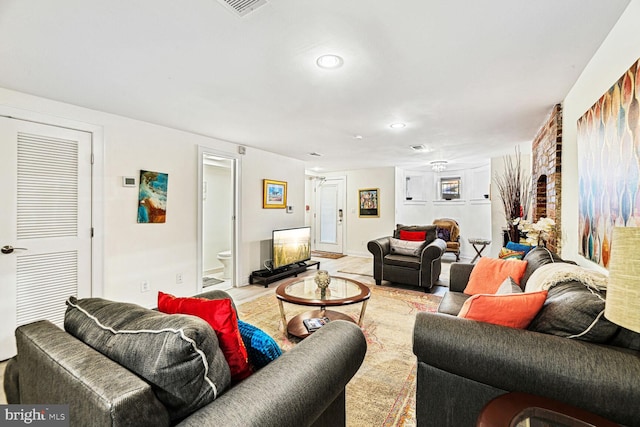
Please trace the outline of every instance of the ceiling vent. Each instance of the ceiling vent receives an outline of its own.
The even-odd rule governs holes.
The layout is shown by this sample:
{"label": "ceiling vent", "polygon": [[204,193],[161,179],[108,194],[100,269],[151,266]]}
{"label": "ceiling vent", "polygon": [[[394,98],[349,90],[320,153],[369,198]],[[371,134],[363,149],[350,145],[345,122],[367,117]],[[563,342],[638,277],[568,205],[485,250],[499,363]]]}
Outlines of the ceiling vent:
{"label": "ceiling vent", "polygon": [[218,0],[221,4],[238,16],[243,17],[259,8],[268,2],[265,0]]}
{"label": "ceiling vent", "polygon": [[413,145],[409,147],[414,151],[419,152],[428,152],[432,151],[426,145],[422,144],[418,145]]}

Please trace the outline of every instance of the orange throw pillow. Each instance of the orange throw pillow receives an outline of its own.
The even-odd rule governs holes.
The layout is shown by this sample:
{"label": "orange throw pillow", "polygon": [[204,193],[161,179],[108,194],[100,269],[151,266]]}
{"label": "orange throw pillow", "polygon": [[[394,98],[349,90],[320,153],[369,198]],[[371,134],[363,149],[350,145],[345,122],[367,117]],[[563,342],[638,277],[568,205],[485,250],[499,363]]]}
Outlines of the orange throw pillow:
{"label": "orange throw pillow", "polygon": [[215,332],[218,338],[220,347],[230,368],[232,382],[237,382],[251,375],[252,370],[248,360],[248,352],[242,340],[239,330],[237,316],[230,299],[217,299],[211,300],[203,298],[180,298],[159,291],[158,296],[158,311],[169,314],[185,314],[199,317],[207,322]]}
{"label": "orange throw pillow", "polygon": [[483,257],[482,256],[471,272],[469,280],[463,293],[470,295],[483,294],[495,294],[497,290],[506,278],[510,277],[519,285],[525,271],[527,265],[527,261],[517,260],[506,260]]}
{"label": "orange throw pillow", "polygon": [[485,295],[481,294],[475,295],[466,300],[462,307],[458,317],[499,325],[521,329],[527,328],[544,304],[547,296],[547,290],[535,292],[515,294],[493,295]]}

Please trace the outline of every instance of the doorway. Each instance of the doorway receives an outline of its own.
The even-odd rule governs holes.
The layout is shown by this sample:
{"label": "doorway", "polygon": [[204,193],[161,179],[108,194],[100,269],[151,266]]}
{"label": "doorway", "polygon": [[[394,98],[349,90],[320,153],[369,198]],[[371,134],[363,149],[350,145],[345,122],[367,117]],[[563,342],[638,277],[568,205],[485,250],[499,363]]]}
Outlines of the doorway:
{"label": "doorway", "polygon": [[315,236],[315,250],[320,251],[338,253],[343,254],[344,225],[345,221],[345,210],[346,202],[345,197],[346,177],[315,177],[315,199],[316,213],[314,222]]}
{"label": "doorway", "polygon": [[64,301],[71,295],[81,298],[91,296],[92,282],[92,134],[88,132],[0,116],[1,165],[0,170],[0,199],[5,204],[0,214],[0,276],[4,285],[0,307],[0,361],[16,354],[14,331],[17,326],[44,319],[62,327],[65,309]]}
{"label": "doorway", "polygon": [[237,286],[237,249],[237,230],[236,226],[237,208],[237,179],[238,159],[228,155],[202,149],[200,155],[200,194],[199,245],[200,253],[199,257],[200,285],[200,290],[227,289]]}

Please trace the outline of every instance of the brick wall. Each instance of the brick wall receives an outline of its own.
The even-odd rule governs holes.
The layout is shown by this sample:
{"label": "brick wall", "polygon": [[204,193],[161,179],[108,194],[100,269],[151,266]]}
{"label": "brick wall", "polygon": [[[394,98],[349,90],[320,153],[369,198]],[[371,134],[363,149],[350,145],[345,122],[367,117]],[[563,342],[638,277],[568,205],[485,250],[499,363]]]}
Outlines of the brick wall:
{"label": "brick wall", "polygon": [[544,216],[554,219],[556,225],[555,229],[547,243],[547,247],[551,250],[560,253],[562,245],[561,197],[562,181],[561,171],[562,137],[562,106],[558,104],[553,107],[548,118],[541,128],[533,141],[532,150],[532,173],[534,196],[532,205],[533,209],[533,220],[535,221]]}

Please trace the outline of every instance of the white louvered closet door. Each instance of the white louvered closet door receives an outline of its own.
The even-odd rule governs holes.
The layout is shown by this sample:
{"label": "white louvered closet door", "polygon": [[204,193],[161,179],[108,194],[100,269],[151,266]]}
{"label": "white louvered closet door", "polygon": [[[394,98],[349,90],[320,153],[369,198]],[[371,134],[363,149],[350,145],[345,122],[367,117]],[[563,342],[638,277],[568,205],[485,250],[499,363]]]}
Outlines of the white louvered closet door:
{"label": "white louvered closet door", "polygon": [[17,326],[45,319],[62,326],[66,300],[70,295],[85,297],[91,295],[91,134],[84,132],[0,117],[0,198],[2,205],[0,216],[0,354],[0,361],[16,355],[14,332]]}

